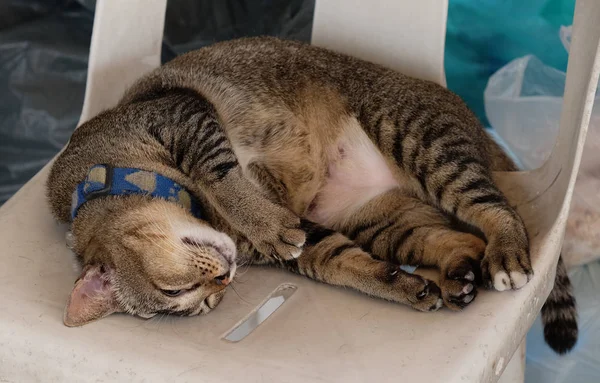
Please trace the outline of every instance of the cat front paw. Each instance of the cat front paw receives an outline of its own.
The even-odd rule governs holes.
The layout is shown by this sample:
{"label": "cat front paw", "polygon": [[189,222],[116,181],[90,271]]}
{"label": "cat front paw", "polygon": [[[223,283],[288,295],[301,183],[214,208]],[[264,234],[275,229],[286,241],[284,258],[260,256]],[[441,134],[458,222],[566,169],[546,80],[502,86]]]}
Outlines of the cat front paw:
{"label": "cat front paw", "polygon": [[496,240],[490,242],[486,248],[485,255],[481,263],[482,275],[484,285],[489,288],[493,287],[496,291],[501,291],[521,288],[533,277],[533,272],[530,261],[529,250],[527,245],[511,244],[510,240]]}
{"label": "cat front paw", "polygon": [[434,282],[417,275],[414,275],[415,280],[413,297],[409,297],[410,306],[417,310],[427,312],[435,312],[443,306],[443,300],[441,296],[441,291],[437,284]]}
{"label": "cat front paw", "polygon": [[263,205],[259,211],[254,212],[255,214],[253,226],[247,236],[258,251],[264,255],[273,257],[280,260],[288,260],[297,258],[301,255],[306,238],[306,234],[300,227],[300,219],[292,212],[288,209],[272,203],[268,203]]}

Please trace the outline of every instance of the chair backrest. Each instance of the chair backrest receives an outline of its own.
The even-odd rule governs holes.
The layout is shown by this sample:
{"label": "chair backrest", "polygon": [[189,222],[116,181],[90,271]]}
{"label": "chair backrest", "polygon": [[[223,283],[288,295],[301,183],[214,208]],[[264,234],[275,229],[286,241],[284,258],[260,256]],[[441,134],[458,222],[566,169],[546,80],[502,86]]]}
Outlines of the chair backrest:
{"label": "chair backrest", "polygon": [[445,86],[444,63],[444,53],[448,0],[411,0],[407,1],[391,0],[317,0],[315,8],[312,35],[313,44],[377,63],[414,77],[430,80]]}
{"label": "chair backrest", "polygon": [[101,0],[96,3],[94,23],[89,58],[86,89],[83,109],[79,124],[83,123],[103,110],[115,105],[127,88],[139,77],[160,65],[160,58],[166,7],[166,0],[141,0],[111,1]]}

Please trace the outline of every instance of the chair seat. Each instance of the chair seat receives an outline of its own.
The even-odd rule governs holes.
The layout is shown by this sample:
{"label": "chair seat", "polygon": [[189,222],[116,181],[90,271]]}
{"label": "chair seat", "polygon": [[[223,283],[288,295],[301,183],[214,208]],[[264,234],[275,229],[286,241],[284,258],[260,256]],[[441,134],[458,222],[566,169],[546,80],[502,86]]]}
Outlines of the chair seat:
{"label": "chair seat", "polygon": [[[114,315],[80,328],[67,328],[61,323],[64,306],[77,274],[72,267],[73,259],[65,244],[65,227],[55,223],[47,208],[43,188],[47,170],[43,170],[0,210],[0,241],[2,245],[0,279],[2,287],[0,318],[0,377],[22,381],[42,376],[44,381],[58,380],[89,381],[101,376],[108,380],[117,379],[150,380],[251,382],[260,380],[297,382],[338,381],[356,382],[383,381],[416,378],[429,382],[476,382],[493,381],[500,374],[531,324],[550,288],[554,263],[552,256],[534,262],[536,278],[520,291],[507,293],[483,292],[467,310],[459,314],[445,309],[434,313],[421,313],[404,306],[370,298],[355,292],[325,285],[279,270],[255,267],[242,271],[233,291],[229,291],[220,305],[207,316],[186,318],[162,317],[146,320],[123,315]],[[249,336],[235,344],[220,338],[283,282],[298,286],[296,293]]]}
{"label": "chair seat", "polygon": [[[302,382],[343,381],[348,382],[417,380],[428,382],[496,382],[539,311],[550,290],[591,107],[599,70],[596,57],[600,35],[600,4],[594,0],[578,0],[565,98],[558,144],[546,166],[533,172],[497,175],[500,184],[523,215],[531,233],[534,279],[521,290],[512,292],[481,292],[476,301],[460,314],[446,310],[423,314],[404,306],[378,300],[347,290],[324,285],[278,270],[255,267],[240,271],[234,291],[229,291],[218,308],[205,317],[179,318],[162,316],[147,320],[116,314],[81,328],[66,328],[62,323],[63,308],[77,274],[72,267],[73,259],[65,245],[65,227],[54,223],[46,203],[44,187],[48,165],[0,209],[0,307],[0,381],[151,381]],[[83,122],[116,100],[126,84],[157,64],[159,48],[156,25],[164,14],[165,0],[129,0],[125,2],[98,1]],[[221,338],[282,283],[296,284],[297,291],[248,337],[234,344]],[[123,21],[132,14],[141,21],[133,26]],[[412,14],[414,23],[427,21]],[[142,39],[146,27],[149,31],[150,39]],[[429,69],[430,79],[441,78]],[[334,40],[320,39],[325,46]],[[136,8],[150,15],[135,14]],[[136,44],[132,54],[127,44]]]}

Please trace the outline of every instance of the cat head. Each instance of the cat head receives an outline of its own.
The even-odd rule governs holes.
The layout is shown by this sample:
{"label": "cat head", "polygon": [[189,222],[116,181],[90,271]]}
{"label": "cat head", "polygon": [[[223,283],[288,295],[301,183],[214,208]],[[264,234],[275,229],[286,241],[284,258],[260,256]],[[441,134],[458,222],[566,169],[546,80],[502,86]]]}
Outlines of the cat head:
{"label": "cat head", "polygon": [[194,217],[187,211],[176,204],[159,199],[150,199],[139,196],[107,197],[89,202],[73,222],[72,230],[73,238],[72,249],[83,262],[83,270],[76,282],[67,303],[64,315],[64,323],[68,326],[80,326],[116,312],[125,312],[145,318],[150,318],[159,313],[186,315],[206,314],[220,302],[228,285],[235,275],[236,265],[236,248],[230,237],[214,229],[207,223]]}

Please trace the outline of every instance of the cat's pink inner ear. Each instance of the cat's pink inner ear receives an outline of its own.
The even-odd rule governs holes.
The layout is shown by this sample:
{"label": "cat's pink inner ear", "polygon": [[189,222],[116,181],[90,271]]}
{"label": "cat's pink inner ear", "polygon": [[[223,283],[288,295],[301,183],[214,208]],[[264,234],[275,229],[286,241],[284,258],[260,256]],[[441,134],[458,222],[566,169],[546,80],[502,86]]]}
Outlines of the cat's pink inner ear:
{"label": "cat's pink inner ear", "polygon": [[104,317],[118,311],[118,306],[114,296],[114,286],[112,282],[112,272],[108,269],[95,265],[85,267],[80,278],[77,280],[69,298],[66,306],[63,319],[66,326],[73,327],[81,326]]}

